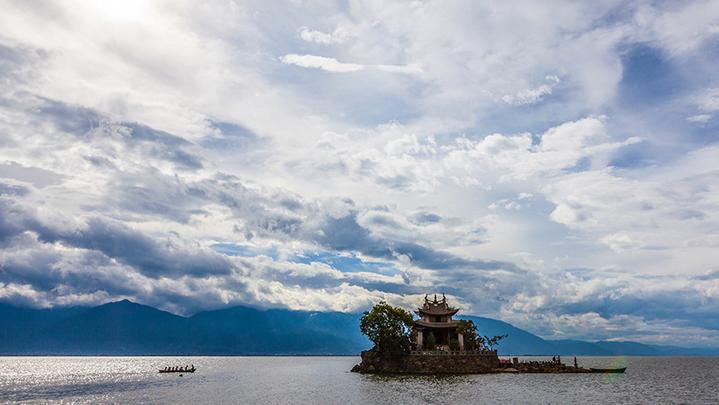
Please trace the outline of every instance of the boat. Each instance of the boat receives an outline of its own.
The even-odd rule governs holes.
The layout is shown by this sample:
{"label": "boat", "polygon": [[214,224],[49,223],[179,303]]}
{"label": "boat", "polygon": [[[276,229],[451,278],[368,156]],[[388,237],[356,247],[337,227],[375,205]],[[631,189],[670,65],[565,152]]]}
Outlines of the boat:
{"label": "boat", "polygon": [[191,368],[177,367],[166,367],[163,369],[159,369],[159,373],[193,373],[197,370],[196,369],[193,365]]}
{"label": "boat", "polygon": [[623,368],[606,368],[608,369],[602,368],[589,368],[590,372],[593,373],[624,373],[626,369],[626,367],[621,367]]}

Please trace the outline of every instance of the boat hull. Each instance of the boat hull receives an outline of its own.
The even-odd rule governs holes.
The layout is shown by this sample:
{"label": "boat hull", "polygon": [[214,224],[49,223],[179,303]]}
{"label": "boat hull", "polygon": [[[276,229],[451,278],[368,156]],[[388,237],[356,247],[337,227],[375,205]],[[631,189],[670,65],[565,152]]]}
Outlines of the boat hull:
{"label": "boat hull", "polygon": [[624,373],[626,369],[626,367],[622,368],[603,369],[595,368],[591,368],[589,369],[591,373]]}

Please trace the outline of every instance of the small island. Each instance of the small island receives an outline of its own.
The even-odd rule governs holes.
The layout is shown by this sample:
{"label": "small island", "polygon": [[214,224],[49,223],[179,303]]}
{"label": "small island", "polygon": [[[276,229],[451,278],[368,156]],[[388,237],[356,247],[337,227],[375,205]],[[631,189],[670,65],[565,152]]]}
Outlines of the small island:
{"label": "small island", "polygon": [[506,335],[488,337],[478,334],[476,325],[470,320],[456,320],[452,318],[460,309],[449,306],[445,295],[440,300],[435,293],[433,300],[426,295],[422,306],[415,311],[419,318],[415,320],[411,313],[401,308],[381,302],[362,315],[360,322],[360,330],[375,344],[372,348],[361,353],[361,362],[352,368],[352,372],[378,374],[477,374],[506,372],[511,373],[620,373],[625,369],[588,369],[579,367],[576,363],[572,366],[564,365],[557,356],[550,361],[538,361],[520,362],[517,358],[500,360],[495,348]]}

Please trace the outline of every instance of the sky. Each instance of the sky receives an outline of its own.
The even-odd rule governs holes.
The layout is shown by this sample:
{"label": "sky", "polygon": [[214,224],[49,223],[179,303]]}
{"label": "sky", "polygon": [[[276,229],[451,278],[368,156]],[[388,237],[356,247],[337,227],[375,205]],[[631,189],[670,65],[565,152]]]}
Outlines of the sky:
{"label": "sky", "polygon": [[98,304],[125,298],[180,314],[233,306],[359,312],[382,300],[410,309],[418,305],[425,293],[443,293],[465,313],[499,318],[549,339],[632,340],[648,343],[719,347],[719,4],[715,1],[504,1],[161,1],[2,1],[0,18],[0,302],[40,308]]}

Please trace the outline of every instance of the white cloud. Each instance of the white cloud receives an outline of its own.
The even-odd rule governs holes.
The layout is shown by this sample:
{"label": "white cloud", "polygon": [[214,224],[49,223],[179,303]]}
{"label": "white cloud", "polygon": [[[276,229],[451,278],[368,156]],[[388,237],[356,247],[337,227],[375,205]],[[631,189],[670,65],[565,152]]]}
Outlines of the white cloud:
{"label": "white cloud", "polygon": [[324,57],[312,55],[307,55],[289,54],[282,57],[281,59],[283,63],[295,65],[307,68],[317,68],[331,72],[354,72],[365,69],[365,66],[352,63],[342,63],[333,58]]}
{"label": "white cloud", "polygon": [[712,118],[713,116],[710,114],[696,114],[698,115],[693,115],[686,118],[687,121],[694,123],[705,124],[709,122]]}
{"label": "white cloud", "polygon": [[554,87],[560,83],[560,81],[558,77],[554,75],[550,75],[545,77],[546,84],[543,84],[535,88],[522,90],[513,95],[505,95],[501,97],[501,100],[506,103],[512,105],[521,105],[534,104],[542,101],[545,96],[551,95]]}
{"label": "white cloud", "polygon": [[322,44],[339,44],[345,42],[350,36],[349,32],[344,27],[337,27],[333,32],[329,33],[321,32],[323,31],[312,30],[306,27],[302,27],[300,30],[300,36],[304,41]]}
{"label": "white cloud", "polygon": [[714,112],[719,111],[719,88],[711,88],[706,90],[699,98],[697,103],[700,110],[708,112]]}
{"label": "white cloud", "polygon": [[384,64],[372,65],[364,65],[352,63],[342,63],[333,58],[311,55],[287,54],[281,58],[282,63],[308,68],[316,68],[331,72],[340,73],[355,72],[367,69],[373,69],[393,73],[414,74],[421,73],[421,69],[415,65],[388,65]]}

